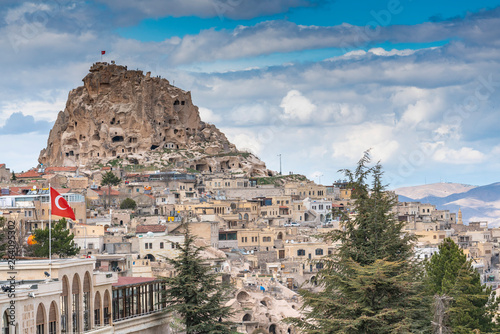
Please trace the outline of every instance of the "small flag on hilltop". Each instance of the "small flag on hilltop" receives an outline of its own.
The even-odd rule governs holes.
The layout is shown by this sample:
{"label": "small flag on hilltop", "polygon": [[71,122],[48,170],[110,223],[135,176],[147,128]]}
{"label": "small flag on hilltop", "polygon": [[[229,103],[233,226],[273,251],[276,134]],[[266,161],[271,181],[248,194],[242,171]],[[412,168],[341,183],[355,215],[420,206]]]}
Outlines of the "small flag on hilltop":
{"label": "small flag on hilltop", "polygon": [[106,52],[107,51],[101,51],[101,55],[104,55]]}
{"label": "small flag on hilltop", "polygon": [[67,202],[55,189],[51,188],[50,187],[51,209],[51,213],[52,215],[56,215],[62,217],[70,218],[74,220],[76,220],[74,212]]}

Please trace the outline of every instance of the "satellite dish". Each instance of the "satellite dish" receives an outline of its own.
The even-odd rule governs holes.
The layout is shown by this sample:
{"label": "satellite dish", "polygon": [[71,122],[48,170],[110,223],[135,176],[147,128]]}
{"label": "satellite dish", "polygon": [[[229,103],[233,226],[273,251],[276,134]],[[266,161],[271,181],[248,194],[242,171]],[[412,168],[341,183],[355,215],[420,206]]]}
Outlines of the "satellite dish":
{"label": "satellite dish", "polygon": [[153,237],[154,235],[154,233],[150,231],[146,233],[146,236],[149,237]]}

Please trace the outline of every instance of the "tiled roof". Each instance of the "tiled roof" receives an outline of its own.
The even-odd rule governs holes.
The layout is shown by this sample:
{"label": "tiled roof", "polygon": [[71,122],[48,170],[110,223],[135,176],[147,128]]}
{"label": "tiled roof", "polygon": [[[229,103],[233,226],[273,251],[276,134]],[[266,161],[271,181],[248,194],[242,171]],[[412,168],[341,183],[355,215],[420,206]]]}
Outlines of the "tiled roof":
{"label": "tiled roof", "polygon": [[157,279],[150,277],[118,277],[118,281],[117,283],[113,283],[112,286],[121,286],[133,284],[145,283],[148,282],[154,281]]}
{"label": "tiled roof", "polygon": [[162,225],[138,225],[136,229],[136,233],[144,233],[151,232],[155,233],[161,232],[165,232],[166,228],[166,226]]}
{"label": "tiled roof", "polygon": [[29,170],[29,171],[22,173],[16,174],[16,177],[19,178],[37,178],[41,177],[42,174],[41,174],[34,170]]}
{"label": "tiled roof", "polygon": [[28,190],[32,188],[30,187],[9,187],[9,195],[22,195],[22,191],[23,189]]}
{"label": "tiled roof", "polygon": [[0,164],[0,168],[6,167],[5,166],[5,164]]}

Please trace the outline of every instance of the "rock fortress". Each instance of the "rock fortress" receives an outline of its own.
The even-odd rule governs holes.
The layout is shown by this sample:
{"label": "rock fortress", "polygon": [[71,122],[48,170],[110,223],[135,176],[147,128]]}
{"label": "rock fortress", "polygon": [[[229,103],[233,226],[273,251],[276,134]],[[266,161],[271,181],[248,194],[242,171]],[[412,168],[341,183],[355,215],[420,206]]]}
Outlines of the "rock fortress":
{"label": "rock fortress", "polygon": [[44,166],[76,166],[82,169],[87,169],[116,160],[122,165],[131,165],[156,166],[160,168],[181,166],[202,172],[231,172],[245,174],[249,176],[266,176],[272,174],[261,160],[251,153],[239,151],[216,126],[202,121],[197,107],[192,103],[191,94],[170,84],[168,80],[137,70],[128,70],[126,66],[99,62],[92,65],[89,72],[83,80],[83,85],[70,91],[64,111],[60,111],[48,138],[47,147],[40,152],[39,161]]}

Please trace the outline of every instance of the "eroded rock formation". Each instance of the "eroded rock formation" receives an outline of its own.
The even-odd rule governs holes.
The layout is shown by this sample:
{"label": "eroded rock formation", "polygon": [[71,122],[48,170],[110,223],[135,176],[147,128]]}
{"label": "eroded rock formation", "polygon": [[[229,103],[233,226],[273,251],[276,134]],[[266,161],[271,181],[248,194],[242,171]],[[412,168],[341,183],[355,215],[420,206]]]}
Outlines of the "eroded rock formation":
{"label": "eroded rock formation", "polygon": [[239,171],[252,175],[266,175],[267,171],[263,162],[251,154],[241,152],[213,125],[201,121],[197,107],[192,102],[190,93],[171,85],[168,80],[146,74],[137,70],[128,70],[125,66],[103,63],[95,63],[90,69],[90,73],[83,79],[84,85],[73,90],[69,94],[65,110],[60,112],[48,139],[47,147],[40,152],[39,162],[47,166],[71,166],[90,167],[117,159],[126,164],[156,164],[160,166],[181,166],[208,172],[225,171]]}

